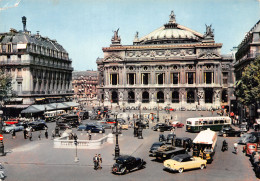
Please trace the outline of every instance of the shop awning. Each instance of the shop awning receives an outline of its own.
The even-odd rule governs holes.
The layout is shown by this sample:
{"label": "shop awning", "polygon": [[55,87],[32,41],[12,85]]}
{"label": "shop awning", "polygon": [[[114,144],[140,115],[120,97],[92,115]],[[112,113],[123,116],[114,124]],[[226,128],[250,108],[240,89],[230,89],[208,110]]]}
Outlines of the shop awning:
{"label": "shop awning", "polygon": [[23,109],[28,107],[31,105],[5,105],[5,107],[10,108],[16,108],[18,109],[21,108],[19,109],[23,108]]}

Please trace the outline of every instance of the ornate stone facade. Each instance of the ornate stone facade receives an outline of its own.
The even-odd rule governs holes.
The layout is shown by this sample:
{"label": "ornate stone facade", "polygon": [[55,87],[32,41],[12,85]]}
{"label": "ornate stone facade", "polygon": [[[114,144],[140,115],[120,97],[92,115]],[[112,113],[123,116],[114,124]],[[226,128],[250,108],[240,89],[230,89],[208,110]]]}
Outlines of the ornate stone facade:
{"label": "ornate stone facade", "polygon": [[138,31],[135,36],[134,41],[132,46],[121,45],[119,40],[118,31],[115,31],[115,37],[112,38],[112,44],[108,47],[103,48],[104,58],[97,59],[97,63],[99,72],[99,78],[98,91],[100,96],[98,100],[103,101],[105,106],[117,105],[122,106],[140,106],[150,108],[156,107],[159,102],[161,107],[168,106],[177,108],[182,107],[190,108],[199,106],[204,107],[219,107],[223,104],[228,104],[227,96],[233,92],[233,79],[231,58],[224,58],[220,53],[222,43],[215,43],[213,31],[210,26],[206,26],[206,34],[202,34],[176,23],[174,12],[172,12],[168,23],[147,35],[141,38],[138,37]]}

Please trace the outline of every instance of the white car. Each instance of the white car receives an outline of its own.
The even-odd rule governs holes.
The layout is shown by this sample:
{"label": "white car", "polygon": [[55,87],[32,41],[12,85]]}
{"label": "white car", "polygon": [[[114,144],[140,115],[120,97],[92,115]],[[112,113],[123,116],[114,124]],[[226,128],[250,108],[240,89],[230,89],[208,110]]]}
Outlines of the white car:
{"label": "white car", "polygon": [[15,124],[13,124],[8,126],[4,126],[3,129],[3,131],[7,133],[11,133],[13,131],[18,132],[16,131],[20,131],[24,129],[24,126],[23,126],[19,123]]}

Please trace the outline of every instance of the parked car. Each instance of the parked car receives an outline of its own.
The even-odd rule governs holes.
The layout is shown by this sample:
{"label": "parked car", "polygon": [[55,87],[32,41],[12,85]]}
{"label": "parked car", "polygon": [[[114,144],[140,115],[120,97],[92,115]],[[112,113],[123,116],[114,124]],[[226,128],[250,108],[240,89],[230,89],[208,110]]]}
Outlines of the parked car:
{"label": "parked car", "polygon": [[151,147],[149,152],[152,153],[157,150],[157,149],[163,145],[165,145],[165,143],[163,142],[156,142],[154,143],[153,143]]}
{"label": "parked car", "polygon": [[244,133],[248,131],[249,129],[248,130],[248,125],[246,124],[242,124],[238,127],[240,128],[239,131]]}
{"label": "parked car", "polygon": [[248,143],[243,147],[243,151],[246,156],[249,156],[253,154],[251,153],[258,151],[257,148],[258,144],[257,146],[257,143]]}
{"label": "parked car", "polygon": [[170,123],[172,124],[171,125],[174,127],[179,128],[181,128],[185,125],[179,121],[174,121]]}
{"label": "parked car", "polygon": [[238,143],[239,144],[245,144],[249,142],[251,142],[251,140],[257,139],[255,138],[254,137],[252,134],[248,133],[245,133],[239,138]]}
{"label": "parked car", "polygon": [[241,134],[241,132],[240,131],[236,131],[235,129],[230,126],[226,127],[224,127],[220,130],[218,135],[221,136],[225,137],[228,136],[232,136],[230,137],[234,136],[237,136],[238,138]]}
{"label": "parked car", "polygon": [[58,122],[56,125],[58,126],[60,130],[63,130],[70,129],[73,127],[67,123]]}
{"label": "parked car", "polygon": [[151,128],[155,131],[170,131],[173,127],[174,126],[170,126],[164,123],[158,123],[153,127]]}
{"label": "parked car", "polygon": [[3,132],[8,133],[10,133],[14,131],[16,132],[20,131],[24,129],[24,126],[22,124],[18,123],[17,124],[13,124],[9,125],[3,127]]}
{"label": "parked car", "polygon": [[121,129],[126,130],[128,130],[129,126],[129,125],[125,123],[125,124],[120,125]]}
{"label": "parked car", "polygon": [[146,164],[147,163],[140,158],[127,155],[124,156],[121,156],[116,159],[116,163],[113,165],[112,169],[112,173],[117,174],[124,174],[129,172],[130,171],[134,169],[139,169],[143,168]]}
{"label": "parked car", "polygon": [[105,133],[105,129],[101,126],[92,124],[85,124],[87,125],[82,125],[78,126],[78,131],[91,131],[91,133]]}
{"label": "parked car", "polygon": [[185,170],[189,170],[191,169],[198,168],[202,169],[206,168],[206,165],[207,161],[202,159],[203,158],[197,157],[193,157],[187,154],[179,154],[181,155],[177,155],[172,158],[165,161],[164,162],[164,169],[165,169],[173,171],[177,171],[180,173],[181,173]]}
{"label": "parked car", "polygon": [[44,129],[49,127],[43,122],[35,122],[37,121],[29,123],[28,122],[28,127],[31,127],[32,129],[32,131],[44,130]]}

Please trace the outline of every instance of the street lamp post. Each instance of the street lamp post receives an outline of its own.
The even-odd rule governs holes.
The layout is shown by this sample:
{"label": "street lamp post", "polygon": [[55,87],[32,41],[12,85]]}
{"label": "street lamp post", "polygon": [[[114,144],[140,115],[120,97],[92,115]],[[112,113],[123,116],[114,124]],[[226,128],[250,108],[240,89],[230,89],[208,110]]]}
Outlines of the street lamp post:
{"label": "street lamp post", "polygon": [[120,155],[120,150],[118,142],[118,126],[117,113],[115,113],[116,121],[116,126],[115,124],[116,128],[116,133],[115,131],[116,139],[115,151],[115,155],[114,159],[117,159]]}
{"label": "street lamp post", "polygon": [[157,99],[158,106],[157,109],[157,122],[159,122],[159,99]]}
{"label": "street lamp post", "polygon": [[75,162],[79,162],[79,159],[77,155],[77,148],[78,142],[78,138],[76,134],[74,134],[74,142],[76,150],[75,159],[74,160]]}
{"label": "street lamp post", "polygon": [[[0,138],[1,136],[0,141],[0,152],[1,156],[4,156],[5,154],[4,150],[4,146],[2,132],[3,121],[2,120],[3,111],[1,109],[0,112]],[[2,109],[2,106],[1,107]]]}

